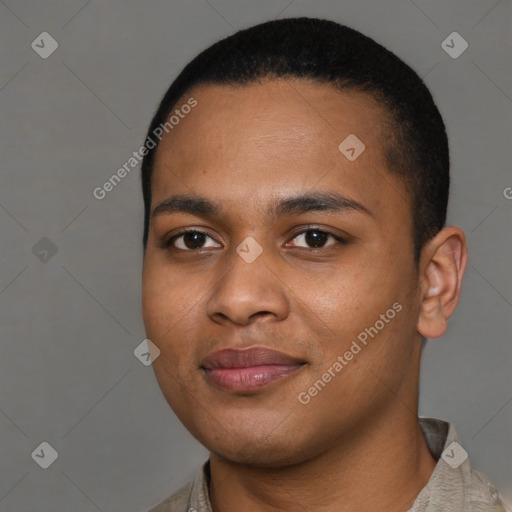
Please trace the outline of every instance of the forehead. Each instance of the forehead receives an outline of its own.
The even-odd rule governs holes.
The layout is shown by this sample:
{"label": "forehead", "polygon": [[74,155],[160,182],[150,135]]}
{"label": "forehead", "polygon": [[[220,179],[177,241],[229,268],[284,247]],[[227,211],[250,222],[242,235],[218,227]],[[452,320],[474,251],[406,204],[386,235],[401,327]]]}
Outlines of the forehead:
{"label": "forehead", "polygon": [[[376,191],[383,188],[391,193],[402,188],[402,184],[388,172],[386,158],[388,117],[378,101],[368,94],[353,90],[340,91],[327,84],[303,80],[271,80],[243,86],[203,85],[190,90],[174,107],[173,112],[193,98],[198,104],[187,114],[163,137],[156,154],[152,181],[153,205],[178,191],[189,194],[193,191],[214,193],[220,201],[231,201],[236,190],[237,199],[254,203],[261,192],[268,196],[273,189],[275,194],[322,187],[329,189],[342,187],[348,195],[367,196],[371,203],[381,203],[381,198]],[[400,190],[400,197],[394,199],[404,200],[406,194]]]}
{"label": "forehead", "polygon": [[[212,141],[218,143],[224,140],[246,143],[252,146],[264,146],[267,151],[288,149],[289,144],[304,152],[307,142],[315,142],[315,147],[322,145],[328,150],[347,131],[352,129],[375,148],[385,143],[384,133],[388,124],[388,116],[375,98],[369,94],[349,89],[341,91],[328,84],[297,79],[291,80],[280,79],[242,85],[226,85],[208,84],[193,88],[174,106],[178,111],[192,96],[198,103],[195,109],[170,130],[160,145],[160,149],[172,145],[174,150],[184,145],[194,144],[195,140],[186,140],[190,135],[189,125],[193,123],[193,131],[202,135],[201,143],[206,151]],[[282,143],[288,143],[284,149]],[[278,140],[273,144],[276,135]]]}

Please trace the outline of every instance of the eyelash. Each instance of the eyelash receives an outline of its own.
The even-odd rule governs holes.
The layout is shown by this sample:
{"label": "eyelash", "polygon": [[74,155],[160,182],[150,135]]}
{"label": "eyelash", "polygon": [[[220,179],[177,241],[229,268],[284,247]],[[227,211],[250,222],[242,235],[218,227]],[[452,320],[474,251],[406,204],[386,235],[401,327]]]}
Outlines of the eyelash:
{"label": "eyelash", "polygon": [[[174,247],[173,244],[176,240],[188,234],[198,233],[205,235],[218,243],[208,232],[197,229],[188,229],[179,233],[178,233],[167,239],[163,239],[160,245],[162,249],[172,250],[184,252],[197,252],[202,250],[204,248],[190,249],[182,249]],[[303,234],[314,231],[333,237],[338,244],[344,245],[349,244],[347,240],[329,231],[324,230],[314,226],[313,226],[294,233],[290,240],[292,240]],[[311,247],[308,248],[304,247],[298,247],[301,249],[309,249],[313,251],[321,251],[336,244],[331,244],[326,246],[317,248]]]}

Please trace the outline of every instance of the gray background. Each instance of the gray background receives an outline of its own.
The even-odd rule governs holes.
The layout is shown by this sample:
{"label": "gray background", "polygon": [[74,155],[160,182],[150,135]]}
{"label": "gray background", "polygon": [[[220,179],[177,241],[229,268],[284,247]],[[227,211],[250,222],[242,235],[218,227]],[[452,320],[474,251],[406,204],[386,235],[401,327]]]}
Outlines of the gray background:
{"label": "gray background", "polygon": [[[185,432],[163,399],[150,366],[144,366],[132,352],[145,337],[140,312],[142,209],[138,169],[133,170],[103,201],[94,198],[91,191],[105,182],[140,146],[157,103],[183,65],[210,43],[241,28],[272,18],[305,15],[329,18],[359,29],[395,52],[425,78],[446,121],[451,143],[453,183],[449,221],[466,229],[471,255],[461,303],[444,338],[429,342],[424,355],[420,413],[452,421],[474,465],[495,481],[507,503],[512,503],[512,399],[510,229],[512,203],[503,192],[512,185],[511,163],[512,74],[510,70],[512,4],[510,0],[292,1],[189,0],[171,1],[98,0],[42,1],[0,0],[0,132],[1,154],[0,219],[2,250],[0,269],[0,509],[5,512],[94,511],[144,512],[188,480],[205,457],[205,451]],[[452,31],[458,31],[470,46],[457,60],[450,57],[440,45]],[[45,440],[58,452],[58,459],[47,469],[40,468],[30,455]],[[60,47],[44,60],[30,46],[42,31],[48,31]],[[51,240],[57,251],[53,256],[47,240]]]}

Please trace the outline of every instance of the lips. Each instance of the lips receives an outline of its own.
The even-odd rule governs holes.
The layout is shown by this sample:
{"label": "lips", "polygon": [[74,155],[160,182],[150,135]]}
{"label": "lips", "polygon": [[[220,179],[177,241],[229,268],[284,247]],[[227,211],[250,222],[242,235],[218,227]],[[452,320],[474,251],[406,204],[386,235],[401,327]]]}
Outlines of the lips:
{"label": "lips", "polygon": [[201,364],[201,368],[204,372],[208,381],[217,386],[229,391],[242,392],[255,391],[292,374],[301,368],[306,363],[281,352],[263,347],[253,347],[246,349],[226,349],[215,352],[206,357]]}

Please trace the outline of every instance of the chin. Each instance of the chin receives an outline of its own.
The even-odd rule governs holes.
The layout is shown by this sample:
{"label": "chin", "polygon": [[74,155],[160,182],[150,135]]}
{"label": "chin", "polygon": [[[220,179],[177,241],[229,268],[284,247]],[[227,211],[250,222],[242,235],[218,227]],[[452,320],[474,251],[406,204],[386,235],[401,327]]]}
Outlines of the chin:
{"label": "chin", "polygon": [[275,425],[262,432],[257,433],[253,430],[234,431],[232,428],[224,432],[212,432],[211,430],[199,433],[195,437],[207,450],[220,459],[236,464],[265,468],[278,468],[298,464],[314,456],[312,443],[299,439],[294,431],[289,432],[283,431],[275,432]]}
{"label": "chin", "polygon": [[234,447],[223,449],[223,447],[216,447],[216,449],[209,449],[210,452],[218,458],[222,460],[228,461],[233,464],[248,466],[255,468],[270,469],[274,469],[286,467],[302,463],[308,458],[300,448],[293,449],[288,451],[279,446],[273,448],[263,449],[257,443],[252,446],[243,445],[239,450],[233,449]]}

